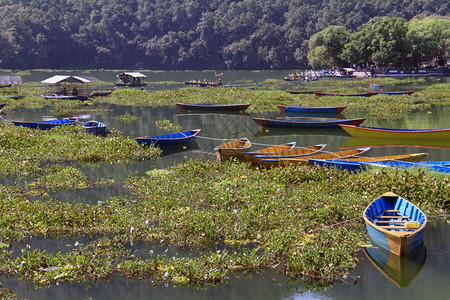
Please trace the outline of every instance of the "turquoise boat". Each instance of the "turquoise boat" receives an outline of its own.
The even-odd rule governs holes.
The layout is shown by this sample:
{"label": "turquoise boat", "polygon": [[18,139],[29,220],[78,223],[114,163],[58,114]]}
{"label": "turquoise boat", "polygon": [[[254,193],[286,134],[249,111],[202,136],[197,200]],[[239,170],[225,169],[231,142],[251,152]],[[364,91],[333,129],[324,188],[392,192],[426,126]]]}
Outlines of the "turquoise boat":
{"label": "turquoise boat", "polygon": [[386,192],[369,204],[362,215],[365,221],[368,234],[371,240],[381,247],[399,256],[403,256],[412,252],[423,245],[423,238],[424,232],[427,222],[427,217],[418,207],[405,199],[391,192]]}

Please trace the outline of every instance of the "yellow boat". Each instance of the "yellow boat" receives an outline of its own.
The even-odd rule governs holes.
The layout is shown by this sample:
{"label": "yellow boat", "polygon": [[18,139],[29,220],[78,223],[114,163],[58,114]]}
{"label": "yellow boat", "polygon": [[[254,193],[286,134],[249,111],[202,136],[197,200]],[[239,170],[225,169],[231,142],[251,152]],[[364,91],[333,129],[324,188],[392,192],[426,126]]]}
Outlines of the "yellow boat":
{"label": "yellow boat", "polygon": [[388,156],[368,157],[354,157],[343,159],[341,160],[348,161],[355,161],[374,162],[383,162],[398,161],[413,162],[417,162],[421,161],[428,155],[430,154],[427,153],[414,153],[410,154],[392,155]]}
{"label": "yellow boat", "polygon": [[281,167],[286,167],[290,165],[298,166],[299,165],[309,165],[311,164],[308,159],[340,159],[352,157],[365,155],[365,154],[372,149],[369,147],[363,147],[365,148],[350,149],[336,152],[320,153],[315,154],[302,157],[294,158],[282,157],[278,159],[262,159],[260,164],[264,167],[269,168],[267,167],[272,167],[276,166]]}
{"label": "yellow boat", "polygon": [[404,139],[427,139],[436,140],[441,139],[450,140],[450,128],[434,129],[397,129],[387,128],[369,127],[349,125],[343,124],[338,125],[353,137],[374,138]]}
{"label": "yellow boat", "polygon": [[261,164],[262,159],[273,159],[288,158],[292,158],[309,157],[322,151],[326,146],[326,144],[318,144],[316,145],[296,148],[278,153],[272,153],[257,155],[253,156],[253,160],[252,162],[259,164]]}
{"label": "yellow boat", "polygon": [[287,143],[270,147],[261,149],[256,151],[248,152],[242,152],[246,161],[251,162],[256,161],[252,158],[257,155],[265,155],[273,153],[279,153],[293,149],[296,145],[296,142],[289,142],[291,143]]}
{"label": "yellow boat", "polygon": [[405,146],[422,147],[431,148],[437,148],[450,149],[450,139],[438,139],[434,140],[428,139],[407,139],[379,138],[372,138],[352,137],[341,146],[341,148],[348,148],[368,146],[373,147],[379,147],[392,146],[390,147]]}
{"label": "yellow boat", "polygon": [[239,160],[245,160],[243,154],[242,156],[242,152],[247,151],[251,146],[251,142],[246,138],[241,138],[239,139],[233,140],[225,143],[215,148],[214,149],[216,153],[216,155],[217,161],[221,161],[228,160],[232,158],[235,158]]}

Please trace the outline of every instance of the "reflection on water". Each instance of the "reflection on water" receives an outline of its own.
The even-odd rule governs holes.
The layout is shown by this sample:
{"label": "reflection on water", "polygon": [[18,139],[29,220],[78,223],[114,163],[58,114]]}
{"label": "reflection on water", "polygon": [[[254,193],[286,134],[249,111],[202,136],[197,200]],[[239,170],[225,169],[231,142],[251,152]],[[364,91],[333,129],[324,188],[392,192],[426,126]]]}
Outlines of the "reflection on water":
{"label": "reflection on water", "polygon": [[[360,261],[356,268],[347,279],[331,288],[320,291],[302,292],[303,286],[302,281],[291,282],[275,269],[267,269],[259,273],[231,275],[228,284],[203,289],[166,287],[143,280],[128,280],[122,277],[114,277],[103,281],[83,283],[60,283],[56,286],[35,288],[33,284],[20,282],[15,278],[1,278],[2,287],[10,288],[21,299],[83,299],[89,297],[99,300],[104,299],[110,300],[121,299],[274,299],[383,299],[430,299],[430,295],[435,299],[448,299],[448,280],[450,276],[450,268],[448,268],[448,258],[450,247],[450,224],[444,219],[430,219],[424,237],[424,243],[427,249],[418,252],[418,262],[402,262],[391,268],[390,274],[397,274],[398,266],[404,271],[414,273],[410,280],[409,284],[400,287],[387,278],[362,251],[359,257]],[[53,240],[47,239],[37,239],[28,243],[41,249],[47,249],[51,247],[65,252],[74,248],[76,240],[83,246],[93,238],[87,238]],[[163,253],[167,251],[167,255],[184,256],[183,249],[160,247],[154,247],[150,244],[139,242],[131,248],[139,256],[144,258],[150,256],[152,250],[156,253]]]}
{"label": "reflection on water", "polygon": [[389,251],[375,245],[363,249],[366,256],[381,273],[399,287],[404,288],[411,284],[416,277],[417,277],[426,261],[427,253],[425,248],[423,245],[414,251],[405,256],[398,256]]}

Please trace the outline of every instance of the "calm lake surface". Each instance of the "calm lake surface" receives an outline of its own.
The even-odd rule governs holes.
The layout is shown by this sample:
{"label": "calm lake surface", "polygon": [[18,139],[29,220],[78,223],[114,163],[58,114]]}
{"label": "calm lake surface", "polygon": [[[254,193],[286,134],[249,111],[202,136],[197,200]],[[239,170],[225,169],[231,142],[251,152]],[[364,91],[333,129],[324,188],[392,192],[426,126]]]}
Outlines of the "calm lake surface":
{"label": "calm lake surface", "polygon": [[[350,277],[333,287],[325,290],[301,293],[303,286],[301,281],[292,283],[274,270],[267,270],[260,274],[233,276],[227,285],[207,288],[203,290],[155,286],[148,282],[114,277],[109,280],[85,284],[61,283],[56,286],[35,288],[33,284],[20,282],[15,278],[1,278],[2,287],[11,289],[21,299],[82,299],[88,297],[95,299],[317,299],[421,299],[425,298],[450,299],[450,269],[449,265],[450,225],[447,219],[431,219],[424,238],[425,254],[407,262],[398,262],[401,266],[406,265],[407,274],[414,274],[402,283],[395,282],[396,274],[391,274],[394,279],[384,275],[381,267],[376,267],[362,250],[359,256],[360,262]],[[450,141],[433,141],[426,143],[407,145],[403,143],[379,143],[351,138],[343,130],[269,130],[261,128],[251,117],[277,117],[281,113],[275,106],[273,111],[264,113],[222,114],[184,112],[175,107],[144,108],[112,105],[98,110],[98,105],[93,100],[79,116],[81,122],[95,119],[131,137],[162,134],[168,133],[155,127],[155,121],[166,119],[182,126],[184,130],[199,128],[202,130],[196,144],[182,152],[168,154],[156,161],[145,161],[123,166],[113,164],[100,167],[80,167],[94,181],[98,178],[115,179],[116,185],[77,191],[62,191],[51,194],[52,198],[62,201],[92,204],[117,196],[129,195],[128,191],[122,188],[123,181],[130,175],[144,175],[146,171],[156,168],[165,168],[188,159],[215,160],[214,148],[229,139],[248,137],[254,145],[255,149],[287,142],[296,141],[299,147],[322,143],[327,144],[326,151],[336,151],[345,147],[372,146],[369,156],[424,152],[430,153],[424,160],[450,160]],[[401,128],[450,128],[450,108],[437,106],[422,112],[413,112],[402,120],[388,122],[374,117],[367,119],[362,125]],[[183,81],[194,79],[214,79],[214,71],[143,72],[147,77],[148,89],[184,88]],[[226,73],[222,80],[225,86],[248,85],[258,85],[266,79],[280,79],[293,71],[238,71]],[[34,121],[57,117],[48,107],[37,110],[21,109],[4,111],[1,116],[7,120],[21,120]],[[68,240],[33,239],[27,242],[33,249],[46,250],[50,252],[69,251],[66,245],[76,241]],[[94,76],[100,80],[114,82],[116,71],[74,72],[69,74]],[[22,77],[24,82],[38,82],[56,74],[63,75],[67,73],[62,72],[33,72]],[[395,90],[420,89],[431,83],[427,79],[419,86],[412,86],[404,82]],[[137,116],[137,121],[124,122],[116,118],[127,113]],[[307,84],[302,82],[282,83],[280,88],[288,89]],[[148,253],[149,245],[136,245],[136,251],[144,256]],[[343,115],[347,118],[367,117],[362,113],[354,111],[347,114],[344,110]],[[18,250],[26,245],[17,245]]]}

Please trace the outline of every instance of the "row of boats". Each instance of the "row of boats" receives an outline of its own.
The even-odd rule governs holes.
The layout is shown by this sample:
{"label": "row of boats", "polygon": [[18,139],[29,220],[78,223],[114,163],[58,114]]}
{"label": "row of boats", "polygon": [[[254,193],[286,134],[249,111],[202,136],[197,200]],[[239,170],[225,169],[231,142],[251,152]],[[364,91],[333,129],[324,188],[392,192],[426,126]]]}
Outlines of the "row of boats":
{"label": "row of boats", "polygon": [[[49,120],[35,121],[12,121],[13,125],[19,126],[36,129],[49,130],[59,126],[66,125],[74,125],[79,123],[78,117],[70,117],[66,118],[54,119]],[[87,131],[96,135],[102,135],[106,134],[107,129],[107,125],[98,121],[93,120],[83,123],[83,128],[87,130]]]}

